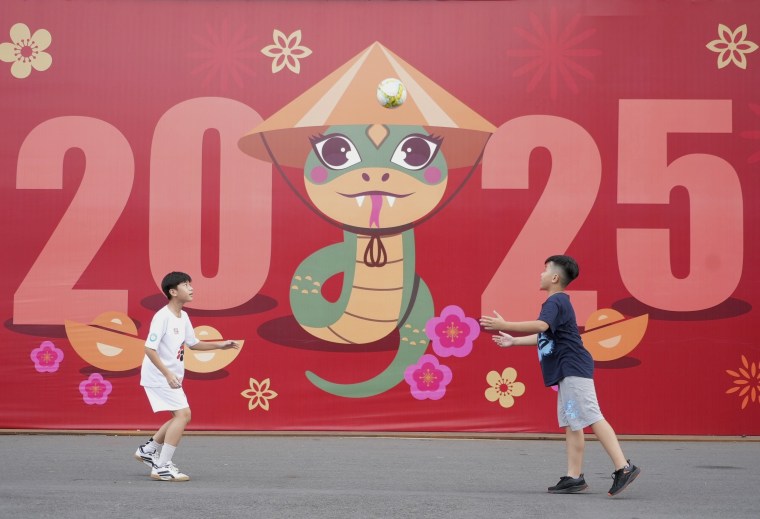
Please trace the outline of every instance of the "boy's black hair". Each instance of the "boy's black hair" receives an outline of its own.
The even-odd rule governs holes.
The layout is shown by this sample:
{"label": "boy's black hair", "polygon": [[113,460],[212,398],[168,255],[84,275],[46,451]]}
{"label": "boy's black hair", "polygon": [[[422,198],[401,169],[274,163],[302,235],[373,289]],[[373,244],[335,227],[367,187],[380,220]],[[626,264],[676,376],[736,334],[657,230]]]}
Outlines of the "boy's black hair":
{"label": "boy's black hair", "polygon": [[560,281],[563,288],[579,276],[579,268],[577,262],[572,257],[565,255],[555,255],[545,259],[545,264],[550,262],[560,269]]}
{"label": "boy's black hair", "polygon": [[191,277],[187,274],[183,272],[171,272],[165,276],[162,281],[161,286],[163,292],[170,301],[172,299],[170,292],[171,289],[175,289],[181,284],[185,282],[190,282],[192,281]]}

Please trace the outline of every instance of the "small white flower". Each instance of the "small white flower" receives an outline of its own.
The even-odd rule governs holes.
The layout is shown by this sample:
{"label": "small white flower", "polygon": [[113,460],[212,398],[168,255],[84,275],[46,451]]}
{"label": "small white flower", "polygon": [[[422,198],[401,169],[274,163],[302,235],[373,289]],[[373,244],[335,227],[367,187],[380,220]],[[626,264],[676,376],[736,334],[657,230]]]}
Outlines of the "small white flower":
{"label": "small white flower", "polygon": [[39,29],[32,36],[27,25],[23,23],[17,23],[10,28],[11,43],[5,42],[0,44],[0,60],[11,63],[11,74],[18,79],[24,79],[30,75],[32,68],[38,71],[45,71],[52,65],[52,56],[43,51],[49,47],[52,39],[50,33],[44,29]]}
{"label": "small white flower", "polygon": [[723,24],[719,24],[718,31],[720,38],[709,42],[705,47],[714,52],[719,53],[717,65],[720,70],[725,67],[732,62],[741,69],[747,69],[747,60],[746,55],[757,50],[758,45],[753,42],[746,39],[747,35],[747,25],[743,24],[733,31]]}
{"label": "small white flower", "polygon": [[293,72],[297,74],[300,73],[300,64],[299,59],[309,56],[312,52],[309,48],[300,45],[301,41],[301,30],[296,30],[287,37],[280,31],[276,29],[273,32],[274,44],[266,47],[261,50],[264,55],[274,58],[272,65],[272,72],[277,73],[286,66]]}

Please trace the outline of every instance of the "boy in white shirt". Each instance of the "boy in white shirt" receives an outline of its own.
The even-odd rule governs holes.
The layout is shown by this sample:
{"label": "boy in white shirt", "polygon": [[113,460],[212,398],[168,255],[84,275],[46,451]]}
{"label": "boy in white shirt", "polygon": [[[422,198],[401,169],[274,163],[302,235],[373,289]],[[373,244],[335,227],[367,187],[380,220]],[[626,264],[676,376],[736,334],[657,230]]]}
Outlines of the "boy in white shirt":
{"label": "boy in white shirt", "polygon": [[151,467],[151,478],[164,481],[188,481],[190,477],[180,471],[172,462],[172,457],[191,418],[191,412],[182,385],[184,374],[184,346],[194,350],[239,349],[239,345],[235,341],[215,342],[204,342],[197,339],[187,313],[181,308],[193,299],[193,292],[190,275],[180,272],[171,272],[162,279],[162,290],[170,302],[153,316],[145,347],[145,355],[141,371],[141,384],[144,388],[154,412],[170,411],[173,417],[162,425],[149,441],[139,447],[135,453],[135,458]]}

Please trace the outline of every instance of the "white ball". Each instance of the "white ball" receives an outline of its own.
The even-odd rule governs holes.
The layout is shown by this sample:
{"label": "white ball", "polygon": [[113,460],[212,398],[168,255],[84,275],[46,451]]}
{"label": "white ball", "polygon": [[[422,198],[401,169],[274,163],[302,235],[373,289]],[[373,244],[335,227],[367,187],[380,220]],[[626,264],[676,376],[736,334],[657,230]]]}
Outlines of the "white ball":
{"label": "white ball", "polygon": [[400,80],[396,78],[386,78],[378,84],[377,91],[377,100],[384,108],[395,108],[401,105],[405,102],[407,95],[406,88]]}

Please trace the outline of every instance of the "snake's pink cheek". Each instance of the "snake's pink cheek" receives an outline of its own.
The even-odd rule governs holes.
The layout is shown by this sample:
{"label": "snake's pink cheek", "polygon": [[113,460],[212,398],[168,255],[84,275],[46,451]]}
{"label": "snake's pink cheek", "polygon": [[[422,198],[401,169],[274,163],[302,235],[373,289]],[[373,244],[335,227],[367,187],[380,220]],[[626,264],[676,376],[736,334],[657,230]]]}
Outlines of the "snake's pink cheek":
{"label": "snake's pink cheek", "polygon": [[436,184],[440,182],[442,178],[442,174],[440,169],[436,167],[430,167],[425,170],[423,174],[425,181],[430,184]]}
{"label": "snake's pink cheek", "polygon": [[317,166],[312,169],[309,173],[309,177],[313,183],[318,184],[322,184],[326,182],[328,178],[328,174],[327,169],[321,166]]}

